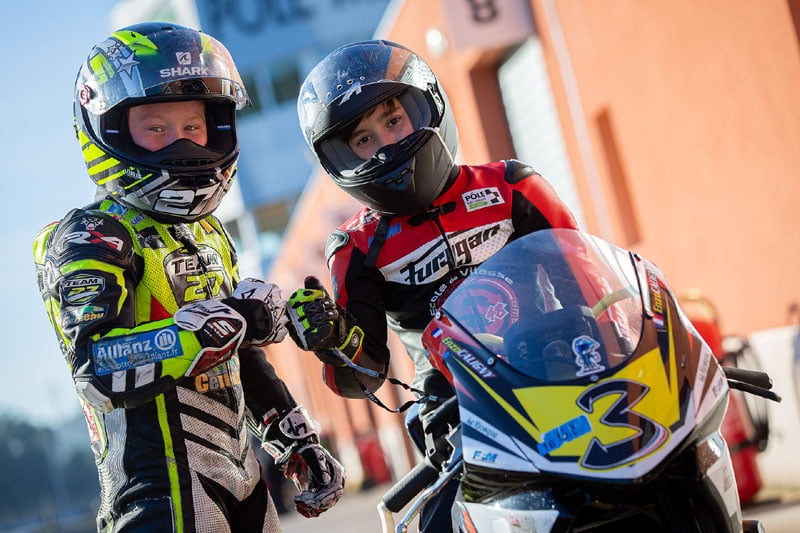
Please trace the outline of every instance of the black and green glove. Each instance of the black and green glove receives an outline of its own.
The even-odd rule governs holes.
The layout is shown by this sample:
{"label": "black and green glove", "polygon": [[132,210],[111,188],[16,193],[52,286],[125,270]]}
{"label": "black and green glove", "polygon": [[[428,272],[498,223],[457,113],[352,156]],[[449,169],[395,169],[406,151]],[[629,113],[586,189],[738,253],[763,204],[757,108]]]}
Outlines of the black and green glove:
{"label": "black and green glove", "polygon": [[344,310],[335,304],[317,278],[310,276],[305,279],[304,288],[296,291],[290,296],[287,305],[287,314],[289,318],[288,328],[290,336],[301,349],[312,352],[324,363],[336,366],[346,365],[332,350],[336,348],[347,356],[351,361],[355,361],[361,353],[364,335],[362,329],[353,323]]}

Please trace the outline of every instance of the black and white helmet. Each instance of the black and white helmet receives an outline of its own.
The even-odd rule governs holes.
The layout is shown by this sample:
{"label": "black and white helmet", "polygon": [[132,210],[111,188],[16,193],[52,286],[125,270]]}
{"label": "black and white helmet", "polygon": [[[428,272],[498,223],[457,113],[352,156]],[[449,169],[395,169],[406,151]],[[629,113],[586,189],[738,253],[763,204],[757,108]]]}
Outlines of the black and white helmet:
{"label": "black and white helmet", "polygon": [[[106,194],[163,222],[177,223],[195,221],[211,213],[218,205],[229,189],[236,171],[239,153],[236,135],[235,113],[250,102],[231,55],[219,41],[199,31],[173,24],[152,22],[130,26],[117,31],[93,48],[79,71],[75,85],[74,102],[75,127],[90,177]],[[127,110],[137,105],[190,100],[204,101],[208,140],[205,146],[200,146],[187,139],[180,139],[160,150],[151,152],[135,144],[128,129]]]}
{"label": "black and white helmet", "polygon": [[[298,99],[298,115],[305,139],[322,165],[337,185],[358,200],[378,212],[395,215],[410,215],[424,210],[442,191],[457,167],[454,161],[458,142],[456,129],[449,103],[433,71],[418,55],[398,44],[381,39],[350,44],[334,51],[317,64],[304,81]],[[367,161],[357,157],[342,134],[373,107],[391,97],[397,97],[412,122],[414,132],[398,142],[381,148]]]}

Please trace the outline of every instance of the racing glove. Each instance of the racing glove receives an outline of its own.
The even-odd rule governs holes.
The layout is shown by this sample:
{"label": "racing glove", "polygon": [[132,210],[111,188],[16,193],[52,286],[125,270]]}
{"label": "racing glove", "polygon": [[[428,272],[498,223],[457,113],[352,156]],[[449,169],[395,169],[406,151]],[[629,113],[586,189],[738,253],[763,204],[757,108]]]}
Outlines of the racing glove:
{"label": "racing glove", "polygon": [[236,310],[245,319],[247,326],[242,346],[251,345],[262,346],[268,344],[281,342],[287,334],[286,324],[288,319],[285,312],[286,301],[281,298],[280,289],[274,284],[251,278],[245,278],[239,282],[231,297],[223,299],[222,302]]}
{"label": "racing glove", "polygon": [[289,298],[287,307],[289,335],[302,350],[311,351],[324,363],[336,366],[345,366],[344,362],[330,351],[335,347],[345,354],[351,361],[355,361],[361,355],[364,334],[362,329],[356,325],[343,309],[335,304],[317,278],[310,276],[305,279],[304,288],[296,291]]}
{"label": "racing glove", "polygon": [[231,358],[241,346],[246,336],[246,319],[234,308],[220,300],[204,300],[182,306],[175,314],[173,318],[176,325],[183,329],[194,333],[199,343],[199,350],[191,356],[191,361],[180,355],[163,362],[165,373],[176,378],[181,375],[188,376],[195,376],[219,365]]}
{"label": "racing glove", "polygon": [[455,396],[455,391],[442,373],[434,369],[425,379],[422,387],[426,397],[419,410],[419,419],[421,423],[425,445],[425,454],[436,466],[441,464],[452,454],[452,446],[448,440],[449,433],[459,424],[459,413],[456,405],[445,401]]}
{"label": "racing glove", "polygon": [[289,411],[265,421],[265,427],[262,437],[262,447],[274,458],[276,466],[283,471],[285,477],[293,482],[300,493],[294,500],[297,512],[306,517],[315,517],[334,506],[343,494],[345,479],[343,467],[319,442],[317,425],[302,406],[297,406]]}

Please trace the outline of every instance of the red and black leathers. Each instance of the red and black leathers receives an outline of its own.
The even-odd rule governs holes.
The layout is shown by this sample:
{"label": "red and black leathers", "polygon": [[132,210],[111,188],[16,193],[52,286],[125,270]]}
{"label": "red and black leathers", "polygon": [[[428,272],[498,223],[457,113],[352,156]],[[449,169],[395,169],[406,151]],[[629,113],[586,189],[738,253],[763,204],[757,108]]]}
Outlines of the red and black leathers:
{"label": "red and black leathers", "polygon": [[[547,228],[577,228],[577,223],[567,207],[561,202],[548,182],[530,167],[512,159],[479,166],[461,166],[452,184],[422,213],[412,216],[399,216],[386,220],[387,216],[365,207],[330,235],[326,252],[331,272],[335,300],[365,332],[364,348],[356,361],[359,365],[386,373],[390,355],[387,345],[387,323],[399,336],[416,366],[414,385],[418,387],[431,370],[421,346],[421,332],[447,297],[475,268],[509,242],[524,234]],[[381,385],[381,381],[361,374],[356,377],[352,369],[325,364],[323,370],[325,383],[339,395],[354,398],[364,398],[360,382],[373,392]],[[379,253],[369,249],[374,240],[379,242]]]}

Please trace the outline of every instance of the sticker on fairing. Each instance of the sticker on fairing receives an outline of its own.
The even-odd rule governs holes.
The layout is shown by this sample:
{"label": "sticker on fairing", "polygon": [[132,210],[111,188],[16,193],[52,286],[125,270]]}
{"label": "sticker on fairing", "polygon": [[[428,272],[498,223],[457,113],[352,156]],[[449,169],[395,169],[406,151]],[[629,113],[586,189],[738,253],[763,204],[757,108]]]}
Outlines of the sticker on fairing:
{"label": "sticker on fairing", "polygon": [[579,369],[576,373],[576,377],[580,377],[604,371],[607,368],[601,364],[602,357],[598,350],[601,346],[599,342],[587,335],[582,335],[572,340],[572,350],[575,355],[575,362]]}
{"label": "sticker on fairing", "polygon": [[97,342],[92,345],[92,352],[97,375],[103,375],[152,363],[184,354],[178,339],[178,329],[175,325],[166,328],[134,335],[130,335]]}
{"label": "sticker on fairing", "polygon": [[546,455],[562,446],[566,443],[576,439],[581,436],[591,432],[591,423],[586,415],[581,415],[559,426],[542,434],[542,440],[537,446],[537,451],[542,455]]}

